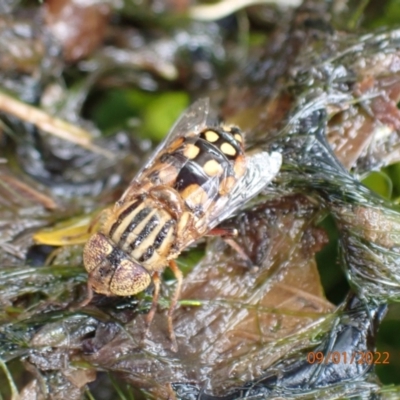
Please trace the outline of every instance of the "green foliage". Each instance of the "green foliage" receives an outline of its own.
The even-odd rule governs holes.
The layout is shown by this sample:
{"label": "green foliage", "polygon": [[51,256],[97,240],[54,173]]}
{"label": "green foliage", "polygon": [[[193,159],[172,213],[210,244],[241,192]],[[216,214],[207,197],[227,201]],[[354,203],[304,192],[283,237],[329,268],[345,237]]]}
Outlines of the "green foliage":
{"label": "green foliage", "polygon": [[118,128],[124,127],[133,128],[138,136],[143,139],[147,138],[159,142],[164,138],[167,132],[166,127],[171,127],[183,110],[188,106],[189,100],[188,94],[181,92],[174,92],[154,93],[136,90],[137,89],[112,89],[103,94],[92,112],[93,118],[101,129],[107,131],[112,131]]}
{"label": "green foliage", "polygon": [[143,117],[143,129],[149,138],[158,141],[165,137],[166,131],[165,127],[171,127],[185,108],[188,106],[189,98],[187,94],[182,92],[171,92],[169,93],[162,93],[157,96],[144,108]]}
{"label": "green foliage", "polygon": [[391,199],[393,191],[393,184],[391,178],[386,174],[382,171],[377,172],[372,172],[361,182],[366,186],[378,194],[387,199]]}
{"label": "green foliage", "polygon": [[400,0],[387,0],[380,5],[383,5],[383,12],[380,16],[371,17],[371,20],[369,24],[370,28],[375,28],[386,27],[384,28],[393,27],[398,27],[400,24]]}

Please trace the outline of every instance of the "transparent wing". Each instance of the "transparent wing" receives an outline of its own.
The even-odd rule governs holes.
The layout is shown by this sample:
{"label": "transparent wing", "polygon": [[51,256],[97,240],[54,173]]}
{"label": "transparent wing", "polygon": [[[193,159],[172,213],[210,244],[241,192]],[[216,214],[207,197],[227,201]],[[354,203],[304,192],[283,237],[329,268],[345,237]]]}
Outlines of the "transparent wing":
{"label": "transparent wing", "polygon": [[[219,196],[218,193],[220,182],[220,178],[210,179],[207,183],[207,189],[208,196],[205,197],[205,202],[202,203],[204,213],[204,217],[199,219],[195,225],[198,232],[200,233],[198,237],[188,236],[181,245],[181,251],[189,246],[206,232],[211,230],[222,221],[230,217],[237,211],[247,202],[261,192],[265,187],[276,175],[279,171],[282,163],[282,158],[280,153],[274,152],[270,154],[266,152],[261,152],[246,157],[246,172],[237,182],[230,192],[225,196]],[[200,189],[192,194],[196,198]]]}
{"label": "transparent wing", "polygon": [[276,152],[269,153],[265,152],[261,152],[253,155],[247,156],[246,161],[246,171],[226,198],[221,197],[216,203],[209,215],[208,221],[208,225],[211,230],[222,221],[228,218],[236,212],[243,205],[262,191],[269,182],[276,176],[280,169],[282,162],[282,157],[280,153]]}
{"label": "transparent wing", "polygon": [[157,147],[147,162],[137,174],[132,181],[139,181],[145,172],[153,167],[154,163],[161,153],[171,145],[174,141],[180,137],[190,136],[194,137],[198,136],[201,130],[206,126],[209,115],[209,98],[203,98],[198,100],[186,109],[175,123],[166,137]]}

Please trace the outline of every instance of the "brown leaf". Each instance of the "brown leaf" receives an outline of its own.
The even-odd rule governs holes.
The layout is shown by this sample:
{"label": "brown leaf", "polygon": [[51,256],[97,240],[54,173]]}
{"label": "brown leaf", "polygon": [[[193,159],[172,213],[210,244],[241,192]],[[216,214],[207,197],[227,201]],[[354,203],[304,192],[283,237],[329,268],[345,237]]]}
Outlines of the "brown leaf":
{"label": "brown leaf", "polygon": [[[267,367],[288,352],[308,343],[310,330],[329,316],[334,307],[324,298],[313,253],[326,243],[326,236],[319,230],[314,230],[310,224],[314,209],[303,197],[285,198],[277,203],[269,203],[262,208],[242,215],[237,222],[241,230],[238,242],[258,266],[250,271],[243,260],[221,240],[213,241],[208,248],[206,258],[185,278],[181,300],[192,299],[202,305],[195,307],[180,307],[174,314],[175,331],[179,348],[177,353],[172,353],[166,325],[166,315],[157,313],[146,339],[142,342],[142,333],[145,329],[143,316],[138,316],[127,332],[121,333],[88,359],[97,365],[112,366],[113,370],[124,372],[129,380],[143,387],[152,388],[158,398],[167,398],[170,382],[194,382],[201,386],[208,379],[208,389],[217,394],[260,376]],[[307,335],[300,334],[308,331]]]}
{"label": "brown leaf", "polygon": [[46,2],[45,13],[45,18],[46,22],[54,36],[60,41],[64,51],[64,56],[67,61],[75,62],[87,56],[99,46],[103,39],[107,26],[110,9],[109,5],[103,2],[90,2],[86,4],[82,4],[69,0],[50,0]]}

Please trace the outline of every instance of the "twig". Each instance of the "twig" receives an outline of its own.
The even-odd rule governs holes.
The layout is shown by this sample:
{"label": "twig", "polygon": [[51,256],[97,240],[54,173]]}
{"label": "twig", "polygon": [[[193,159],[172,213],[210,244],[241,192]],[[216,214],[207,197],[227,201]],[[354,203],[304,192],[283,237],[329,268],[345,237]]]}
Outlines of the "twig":
{"label": "twig", "polygon": [[114,155],[110,152],[97,146],[92,143],[92,138],[89,132],[65,121],[51,116],[45,112],[35,107],[26,104],[0,91],[0,110],[13,115],[25,121],[33,124],[42,130],[48,133],[81,146],[89,150],[103,155],[107,157],[112,158]]}
{"label": "twig", "polygon": [[296,7],[300,5],[302,1],[300,0],[234,0],[236,1],[228,0],[223,0],[215,4],[209,5],[200,5],[194,6],[189,9],[189,17],[193,19],[206,21],[220,19],[229,15],[245,7],[254,5],[259,4],[278,4],[281,6],[292,7]]}

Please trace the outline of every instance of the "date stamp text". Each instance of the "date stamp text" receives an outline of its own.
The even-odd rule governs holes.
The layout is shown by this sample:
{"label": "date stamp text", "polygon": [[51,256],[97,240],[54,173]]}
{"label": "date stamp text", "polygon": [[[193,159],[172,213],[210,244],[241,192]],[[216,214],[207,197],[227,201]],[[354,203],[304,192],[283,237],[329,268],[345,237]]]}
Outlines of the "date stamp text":
{"label": "date stamp text", "polygon": [[350,364],[354,363],[361,364],[373,365],[384,364],[389,364],[390,356],[389,352],[381,352],[377,351],[373,352],[369,351],[364,352],[360,351],[350,352],[352,353],[334,351],[325,353],[321,352],[309,352],[307,356],[307,362],[310,364],[330,364],[328,363],[339,364],[341,363],[346,364]]}

